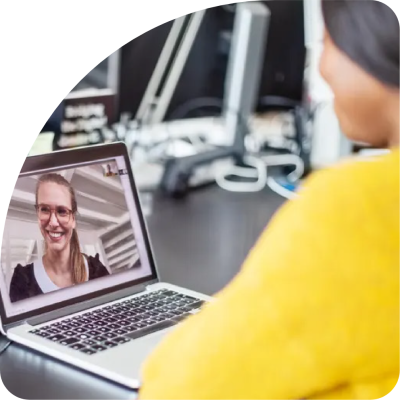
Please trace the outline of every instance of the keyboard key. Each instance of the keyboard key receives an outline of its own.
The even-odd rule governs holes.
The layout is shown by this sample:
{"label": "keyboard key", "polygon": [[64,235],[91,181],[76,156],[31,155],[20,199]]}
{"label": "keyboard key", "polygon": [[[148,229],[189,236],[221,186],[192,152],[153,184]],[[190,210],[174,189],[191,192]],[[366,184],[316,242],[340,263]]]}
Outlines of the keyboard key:
{"label": "keyboard key", "polygon": [[131,325],[124,328],[124,330],[126,330],[128,332],[132,332],[138,329],[138,328],[133,325]]}
{"label": "keyboard key", "polygon": [[75,350],[80,350],[85,348],[86,346],[80,343],[75,343],[77,344],[70,345],[69,347]]}
{"label": "keyboard key", "polygon": [[60,326],[56,328],[59,329],[63,331],[67,331],[71,329],[70,328],[68,325],[63,324]]}
{"label": "keyboard key", "polygon": [[72,320],[69,324],[69,326],[72,326],[73,328],[77,328],[81,326],[81,324],[77,322],[73,321]]}
{"label": "keyboard key", "polygon": [[47,333],[51,335],[54,335],[60,333],[61,333],[61,331],[57,329],[54,328],[50,328],[46,330],[46,334]]}
{"label": "keyboard key", "polygon": [[109,348],[115,347],[119,344],[117,343],[116,343],[113,341],[107,341],[102,344],[106,346]]}
{"label": "keyboard key", "polygon": [[76,333],[73,331],[66,331],[62,333],[65,334],[63,335],[70,337],[76,336]]}
{"label": "keyboard key", "polygon": [[164,315],[161,314],[161,315],[152,316],[152,319],[158,322],[159,322],[163,321],[167,319]]}
{"label": "keyboard key", "polygon": [[84,340],[83,343],[86,345],[92,346],[97,344],[97,342],[95,342],[95,341],[91,339],[86,339],[88,340]]}
{"label": "keyboard key", "polygon": [[118,324],[124,327],[124,326],[128,326],[132,323],[131,322],[124,320],[117,322],[120,323]]}
{"label": "keyboard key", "polygon": [[92,337],[92,341],[93,340],[97,342],[102,342],[107,340],[107,338],[99,335],[100,336],[96,336]]}
{"label": "keyboard key", "polygon": [[106,350],[107,348],[101,345],[93,345],[91,348],[94,350],[98,352]]}
{"label": "keyboard key", "polygon": [[100,316],[103,318],[108,318],[112,317],[112,314],[110,313],[103,312],[96,314]]}
{"label": "keyboard key", "polygon": [[141,313],[146,312],[146,310],[140,307],[136,307],[134,310],[136,311],[134,312]]}
{"label": "keyboard key", "polygon": [[150,320],[144,320],[146,321],[142,321],[147,325],[150,326],[157,323],[156,321]]}
{"label": "keyboard key", "polygon": [[84,325],[84,327],[91,330],[96,329],[96,326],[93,324],[92,323]]}
{"label": "keyboard key", "polygon": [[174,310],[172,310],[168,313],[173,315],[175,316],[178,316],[184,313],[184,311]]}
{"label": "keyboard key", "polygon": [[169,304],[164,307],[166,310],[174,310],[178,308],[178,306],[174,304]]}
{"label": "keyboard key", "polygon": [[113,307],[113,311],[116,313],[121,313],[125,311],[121,308],[119,307],[118,307],[114,308]]}
{"label": "keyboard key", "polygon": [[88,319],[95,323],[98,321],[101,321],[102,317],[98,315],[91,315],[93,316],[89,316]]}
{"label": "keyboard key", "polygon": [[[136,339],[138,338],[154,332],[174,326],[177,322],[171,320],[167,320],[153,325],[152,326],[148,326],[144,328],[134,332],[128,334],[127,336],[132,339]],[[116,339],[113,340],[116,341]]]}
{"label": "keyboard key", "polygon": [[113,342],[115,342],[119,344],[125,343],[130,341],[130,338],[124,336],[122,337],[118,337],[114,339],[113,338]]}
{"label": "keyboard key", "polygon": [[145,323],[142,322],[138,322],[132,325],[139,329],[144,328],[147,326]]}
{"label": "keyboard key", "polygon": [[36,335],[44,338],[48,338],[52,336],[52,334],[45,331],[40,331],[36,333]]}
{"label": "keyboard key", "polygon": [[162,292],[164,296],[172,296],[176,294],[177,293],[172,291],[166,290],[168,291],[164,291]]}
{"label": "keyboard key", "polygon": [[59,341],[60,344],[65,346],[69,345],[68,346],[75,343],[79,342],[79,340],[75,338],[69,337],[71,338],[67,338]]}
{"label": "keyboard key", "polygon": [[117,329],[119,330],[115,330],[114,333],[118,335],[123,335],[127,333],[128,333],[128,331],[124,329]]}
{"label": "keyboard key", "polygon": [[85,334],[80,334],[75,337],[81,340],[85,340],[90,338],[90,336]]}
{"label": "keyboard key", "polygon": [[118,320],[114,318],[110,317],[106,318],[105,317],[104,321],[111,324],[112,323],[116,323]]}
{"label": "keyboard key", "polygon": [[51,336],[49,339],[54,342],[58,342],[67,338],[65,336],[61,334],[56,334],[58,335]]}
{"label": "keyboard key", "polygon": [[137,315],[137,313],[132,311],[128,311],[124,312],[124,315],[128,317],[131,317]]}
{"label": "keyboard key", "polygon": [[117,337],[118,335],[112,332],[107,332],[109,333],[104,333],[104,335],[103,336],[108,338],[111,339]]}
{"label": "keyboard key", "polygon": [[98,327],[106,326],[107,324],[107,322],[99,320],[100,321],[96,321],[95,320],[94,325]]}
{"label": "keyboard key", "polygon": [[111,324],[107,326],[108,328],[113,330],[118,329],[119,329],[122,327],[118,324]]}
{"label": "keyboard key", "polygon": [[81,352],[86,354],[88,355],[92,355],[96,353],[96,351],[91,349],[92,348],[85,348],[80,350]]}
{"label": "keyboard key", "polygon": [[101,334],[99,331],[95,330],[90,330],[92,331],[87,331],[89,332],[85,333],[91,336],[97,336]]}
{"label": "keyboard key", "polygon": [[74,331],[79,333],[83,333],[88,331],[89,329],[81,327],[77,327],[79,328],[75,328]]}
{"label": "keyboard key", "polygon": [[151,316],[155,316],[159,315],[158,311],[156,310],[152,311],[149,311],[145,314],[147,314]]}

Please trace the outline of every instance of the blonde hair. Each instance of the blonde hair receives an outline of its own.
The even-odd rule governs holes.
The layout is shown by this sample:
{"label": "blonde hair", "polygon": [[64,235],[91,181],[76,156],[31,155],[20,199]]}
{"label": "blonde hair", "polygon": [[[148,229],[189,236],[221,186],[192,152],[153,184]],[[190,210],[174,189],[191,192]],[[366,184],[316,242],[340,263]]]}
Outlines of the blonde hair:
{"label": "blonde hair", "polygon": [[[87,277],[86,269],[84,260],[84,256],[81,252],[79,238],[75,228],[73,230],[72,235],[70,241],[70,259],[72,267],[72,281],[76,284],[82,283],[86,281]],[[57,184],[66,187],[68,190],[70,195],[71,205],[72,212],[74,217],[77,212],[77,204],[75,192],[73,188],[69,182],[62,176],[58,174],[54,173],[47,173],[49,174],[42,175],[39,179],[36,188],[36,206],[38,203],[38,197],[39,189],[41,184],[49,182]]]}

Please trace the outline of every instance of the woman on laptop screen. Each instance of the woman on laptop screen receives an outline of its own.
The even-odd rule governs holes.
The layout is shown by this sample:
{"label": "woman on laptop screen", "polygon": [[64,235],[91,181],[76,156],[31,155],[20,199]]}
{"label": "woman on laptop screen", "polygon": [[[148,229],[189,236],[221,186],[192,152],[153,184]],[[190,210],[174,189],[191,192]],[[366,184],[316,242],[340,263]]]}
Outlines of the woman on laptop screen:
{"label": "woman on laptop screen", "polygon": [[56,173],[48,173],[39,178],[36,188],[36,207],[39,228],[44,240],[44,255],[41,260],[36,261],[25,266],[18,264],[12,278],[10,288],[10,301],[14,302],[78,284],[110,274],[99,259],[99,255],[89,256],[81,253],[80,244],[76,228],[77,203],[74,189],[64,177]]}

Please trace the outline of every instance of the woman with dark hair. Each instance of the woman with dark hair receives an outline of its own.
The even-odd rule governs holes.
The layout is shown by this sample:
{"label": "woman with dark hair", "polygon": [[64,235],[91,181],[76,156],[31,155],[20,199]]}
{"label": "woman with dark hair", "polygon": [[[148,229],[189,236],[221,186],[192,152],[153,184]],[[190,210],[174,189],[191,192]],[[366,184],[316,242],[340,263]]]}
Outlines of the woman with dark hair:
{"label": "woman with dark hair", "polygon": [[78,235],[76,229],[76,223],[77,203],[74,189],[66,179],[57,173],[50,173],[41,176],[38,181],[36,189],[36,207],[39,228],[44,239],[45,249],[42,259],[24,266],[19,265],[15,268],[10,287],[10,301],[14,302],[74,285],[109,274],[107,270],[100,261],[98,253],[95,257],[84,255],[81,251]]}
{"label": "woman with dark hair", "polygon": [[383,3],[372,1],[346,1],[324,0],[322,6],[326,29],[324,50],[320,65],[321,73],[335,94],[335,110],[343,131],[351,139],[390,149],[389,153],[369,161],[348,161],[328,170],[315,173],[308,181],[299,197],[285,204],[272,221],[249,256],[238,276],[197,314],[190,317],[173,331],[148,359],[143,370],[143,386],[140,392],[141,399],[309,399],[313,398],[356,399],[376,399],[388,394],[396,384],[399,376],[399,51],[399,23],[394,13]]}

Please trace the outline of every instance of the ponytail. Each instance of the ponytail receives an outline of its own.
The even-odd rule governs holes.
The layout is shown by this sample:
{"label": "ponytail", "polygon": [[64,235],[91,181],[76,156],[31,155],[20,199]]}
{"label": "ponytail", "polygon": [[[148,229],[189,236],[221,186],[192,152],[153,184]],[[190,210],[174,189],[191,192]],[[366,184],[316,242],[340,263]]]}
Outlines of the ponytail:
{"label": "ponytail", "polygon": [[70,259],[72,267],[72,276],[74,284],[79,284],[84,282],[87,280],[87,276],[83,253],[81,253],[79,240],[78,235],[75,228],[71,236],[70,245]]}

